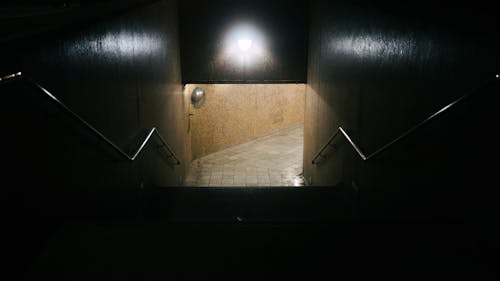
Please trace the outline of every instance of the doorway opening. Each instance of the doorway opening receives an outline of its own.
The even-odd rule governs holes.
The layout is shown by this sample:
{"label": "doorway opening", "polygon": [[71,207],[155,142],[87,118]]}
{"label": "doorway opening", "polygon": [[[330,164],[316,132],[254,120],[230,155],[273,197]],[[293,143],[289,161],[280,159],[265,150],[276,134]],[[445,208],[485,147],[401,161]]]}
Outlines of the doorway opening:
{"label": "doorway opening", "polygon": [[[191,162],[184,185],[190,186],[304,186],[302,174],[304,127],[304,108],[306,84],[187,84],[184,91],[187,115],[187,136],[186,151]],[[191,102],[192,92],[201,89],[205,92],[204,102],[201,106]]]}

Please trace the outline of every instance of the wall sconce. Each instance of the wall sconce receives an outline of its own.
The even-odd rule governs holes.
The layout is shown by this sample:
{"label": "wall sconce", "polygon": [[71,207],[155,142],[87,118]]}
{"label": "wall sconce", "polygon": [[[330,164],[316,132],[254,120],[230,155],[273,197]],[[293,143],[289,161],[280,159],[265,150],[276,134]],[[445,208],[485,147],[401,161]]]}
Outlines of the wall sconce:
{"label": "wall sconce", "polygon": [[202,87],[197,87],[192,91],[191,96],[191,101],[193,105],[195,108],[199,108],[204,104],[205,100],[206,93]]}

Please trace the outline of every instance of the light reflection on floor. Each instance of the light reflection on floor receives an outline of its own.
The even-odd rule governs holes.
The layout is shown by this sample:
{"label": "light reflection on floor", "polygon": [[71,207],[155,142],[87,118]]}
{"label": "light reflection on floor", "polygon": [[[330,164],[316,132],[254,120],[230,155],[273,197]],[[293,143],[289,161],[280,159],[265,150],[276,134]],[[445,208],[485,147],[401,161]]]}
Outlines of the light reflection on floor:
{"label": "light reflection on floor", "polygon": [[194,160],[191,165],[190,173],[185,182],[185,186],[304,186],[304,181],[302,175],[303,143],[303,125],[285,129],[270,135],[259,138]]}

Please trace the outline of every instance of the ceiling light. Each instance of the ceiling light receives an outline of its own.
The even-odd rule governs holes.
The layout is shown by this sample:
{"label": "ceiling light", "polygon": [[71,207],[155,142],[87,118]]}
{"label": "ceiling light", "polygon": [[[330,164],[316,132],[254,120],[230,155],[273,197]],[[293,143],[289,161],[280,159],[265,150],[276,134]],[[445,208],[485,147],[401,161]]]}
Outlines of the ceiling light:
{"label": "ceiling light", "polygon": [[248,39],[239,39],[238,41],[238,45],[241,51],[247,51],[251,48],[252,44],[252,40]]}

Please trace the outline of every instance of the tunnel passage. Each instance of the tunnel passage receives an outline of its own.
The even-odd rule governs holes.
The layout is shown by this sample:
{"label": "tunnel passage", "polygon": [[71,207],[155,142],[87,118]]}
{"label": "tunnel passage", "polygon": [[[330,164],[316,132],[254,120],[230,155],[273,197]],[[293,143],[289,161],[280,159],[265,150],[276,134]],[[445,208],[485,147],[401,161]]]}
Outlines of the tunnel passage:
{"label": "tunnel passage", "polygon": [[185,88],[185,101],[189,99],[194,90],[202,88],[205,92],[205,101],[199,106],[191,102],[187,107],[188,115],[186,152],[193,159],[184,185],[205,186],[290,186],[303,184],[302,173],[303,127],[305,91],[305,84],[188,84]]}

